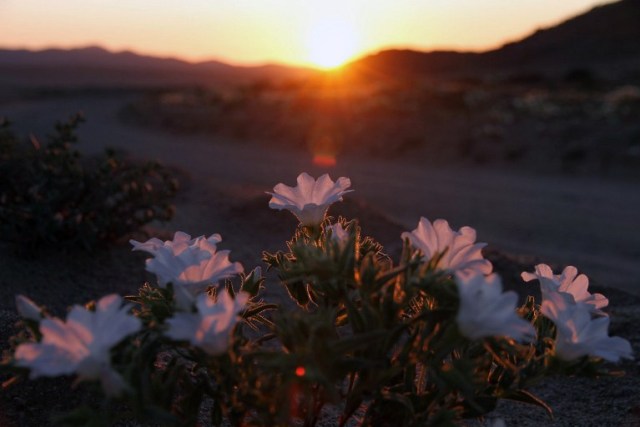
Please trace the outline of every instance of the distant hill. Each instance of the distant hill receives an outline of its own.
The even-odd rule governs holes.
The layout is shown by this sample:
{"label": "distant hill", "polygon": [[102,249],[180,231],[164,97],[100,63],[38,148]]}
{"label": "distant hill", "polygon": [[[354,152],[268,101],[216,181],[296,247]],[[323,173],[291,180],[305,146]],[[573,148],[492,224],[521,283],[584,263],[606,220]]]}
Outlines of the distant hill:
{"label": "distant hill", "polygon": [[[513,75],[532,75],[563,76],[575,70],[594,73],[598,76],[612,79],[634,75],[640,80],[640,0],[623,0],[618,2],[602,5],[553,27],[539,30],[524,39],[507,44],[498,49],[481,53],[443,51],[423,52],[411,50],[387,50],[361,58],[345,66],[343,74],[361,79],[392,79],[416,76],[459,78],[506,77]],[[73,50],[51,49],[38,51],[20,50],[0,50],[0,89],[4,87],[133,86],[199,85],[216,86],[246,84],[258,81],[281,81],[303,79],[320,74],[317,70],[277,65],[247,67],[235,66],[216,61],[192,63],[172,58],[162,58],[143,55],[127,51],[111,52],[99,47],[92,46]]]}
{"label": "distant hill", "polygon": [[524,39],[507,44],[498,49],[481,53],[457,52],[446,51],[424,52],[408,50],[387,50],[353,61],[348,67],[349,71],[369,77],[386,77],[416,75],[441,75],[467,77],[490,74],[505,75],[517,73],[541,73],[552,76],[562,75],[575,70],[590,70],[603,77],[616,78],[635,73],[640,75],[640,0],[623,0],[618,2],[602,5],[553,27],[539,30]]}
{"label": "distant hill", "polygon": [[69,50],[57,49],[50,49],[38,51],[22,50],[0,50],[0,85],[23,86],[147,86],[196,84],[213,85],[245,84],[262,80],[279,81],[307,77],[318,72],[310,69],[275,65],[268,65],[247,67],[230,65],[219,61],[211,61],[192,63],[172,58],[162,58],[143,55],[128,51],[112,52],[100,47],[89,47]]}

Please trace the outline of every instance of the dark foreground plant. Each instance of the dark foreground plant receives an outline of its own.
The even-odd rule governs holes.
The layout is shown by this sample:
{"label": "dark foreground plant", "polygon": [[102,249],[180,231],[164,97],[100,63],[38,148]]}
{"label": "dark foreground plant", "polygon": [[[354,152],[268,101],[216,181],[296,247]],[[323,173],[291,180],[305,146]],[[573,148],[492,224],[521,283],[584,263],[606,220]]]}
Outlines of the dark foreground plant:
{"label": "dark foreground plant", "polygon": [[[421,219],[415,231],[405,233],[403,253],[394,262],[373,239],[363,236],[357,222],[325,217],[328,205],[341,199],[351,184],[345,177],[334,184],[326,175],[317,181],[302,173],[296,187],[276,186],[270,206],[292,210],[302,222],[284,252],[263,253],[263,261],[276,273],[292,299],[277,305],[262,301],[265,280],[259,267],[246,276],[240,264],[230,262],[228,251],[218,251],[221,235],[194,238],[178,231],[170,242],[153,238],[144,243],[133,241],[134,249],[151,253],[146,269],[158,276],[158,285],[145,284],[136,295],[127,299],[136,305],[123,307],[119,296],[108,295],[87,308],[75,306],[64,321],[51,317],[24,296],[16,299],[25,329],[13,339],[13,349],[6,354],[5,368],[32,378],[76,374],[79,380],[98,380],[108,402],[124,402],[136,418],[165,425],[194,425],[205,417],[214,425],[253,426],[317,425],[320,420],[341,426],[352,423],[364,426],[451,426],[464,419],[481,417],[494,409],[501,398],[535,404],[551,414],[551,409],[528,388],[552,375],[607,375],[603,362],[632,357],[628,341],[608,335],[608,317],[601,309],[609,303],[602,295],[588,293],[586,277],[569,268],[558,276],[542,264],[523,278],[540,280],[543,299],[540,305],[531,297],[518,309],[515,292],[502,292],[502,284],[482,255],[473,228],[451,229],[446,221]],[[108,425],[116,420],[109,404],[98,410],[80,409],[61,420],[73,424]]]}
{"label": "dark foreground plant", "polygon": [[170,201],[177,191],[177,181],[166,168],[151,162],[141,165],[126,162],[112,150],[108,150],[102,157],[86,160],[74,146],[78,141],[75,131],[83,119],[77,114],[65,123],[57,123],[53,133],[46,144],[41,144],[33,135],[28,143],[22,142],[11,132],[8,121],[0,120],[0,236],[26,251],[31,251],[43,244],[79,246],[90,249],[97,243],[115,240],[154,220],[168,221],[173,215],[174,209]]}

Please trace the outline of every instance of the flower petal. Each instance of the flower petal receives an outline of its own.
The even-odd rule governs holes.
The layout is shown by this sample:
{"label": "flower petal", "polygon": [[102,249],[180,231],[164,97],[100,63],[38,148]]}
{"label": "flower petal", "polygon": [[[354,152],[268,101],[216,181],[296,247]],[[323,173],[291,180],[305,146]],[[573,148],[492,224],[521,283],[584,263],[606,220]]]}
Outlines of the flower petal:
{"label": "flower petal", "polygon": [[437,263],[436,268],[453,273],[471,274],[476,273],[489,274],[493,270],[490,262],[483,258],[481,250],[487,244],[475,242],[476,231],[469,227],[463,227],[457,232],[451,229],[446,220],[439,219],[431,223],[426,217],[421,217],[416,229],[411,232],[403,232],[401,238],[409,240],[412,246],[422,252],[424,261],[428,262],[437,254],[443,254]]}
{"label": "flower petal", "polygon": [[270,208],[279,210],[286,209],[292,212],[299,220],[303,226],[315,226],[321,223],[329,206],[334,202],[342,200],[342,195],[353,190],[346,190],[351,184],[350,179],[343,177],[339,178],[334,184],[328,174],[324,174],[316,180],[306,173],[301,173],[297,178],[297,187],[290,187],[281,183],[277,184],[273,189],[273,193],[269,193],[272,197],[268,204]]}

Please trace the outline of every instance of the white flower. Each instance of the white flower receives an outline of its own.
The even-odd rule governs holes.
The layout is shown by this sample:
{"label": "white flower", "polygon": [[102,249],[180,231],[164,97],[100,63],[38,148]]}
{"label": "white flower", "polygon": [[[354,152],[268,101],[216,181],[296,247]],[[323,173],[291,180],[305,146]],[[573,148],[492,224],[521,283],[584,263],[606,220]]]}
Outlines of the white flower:
{"label": "white flower", "polygon": [[42,319],[42,312],[41,308],[36,305],[32,300],[22,295],[16,295],[16,306],[17,310],[21,317],[32,320],[38,322]]}
{"label": "white flower", "polygon": [[142,325],[139,319],[128,314],[129,306],[122,306],[122,300],[120,296],[113,294],[101,298],[96,305],[96,311],[92,312],[80,306],[74,306],[68,315],[66,322],[56,318],[46,318],[41,321],[39,328],[42,335],[41,343],[25,343],[18,346],[15,353],[16,366],[30,368],[30,379],[43,376],[52,377],[76,373],[80,379],[99,379],[106,393],[110,395],[119,394],[126,386],[118,373],[111,368],[110,359],[110,349],[127,336],[140,330]]}
{"label": "white flower", "polygon": [[327,231],[330,232],[330,240],[337,242],[342,249],[348,241],[350,237],[348,232],[344,229],[340,223],[337,223],[327,226]]}
{"label": "white flower", "polygon": [[516,293],[512,291],[502,293],[502,286],[499,276],[493,274],[486,276],[479,274],[468,274],[466,275],[456,275],[455,279],[458,289],[460,304],[456,318],[458,326],[462,334],[471,339],[477,339],[496,336],[506,336],[519,341],[532,339],[535,335],[535,330],[531,324],[518,316],[516,312],[516,306],[518,297]]}
{"label": "white flower", "polygon": [[556,355],[563,360],[572,360],[586,355],[599,357],[612,362],[616,362],[623,358],[632,359],[632,351],[629,341],[619,337],[608,337],[609,317],[599,317],[592,320],[589,307],[584,304],[577,304],[564,294],[557,292],[552,292],[547,295],[547,299],[542,304],[541,313],[554,322],[557,331],[556,338]]}
{"label": "white flower", "polygon": [[146,269],[157,276],[160,286],[164,287],[169,283],[173,284],[178,306],[185,309],[189,307],[194,296],[203,291],[210,285],[216,283],[220,280],[243,272],[243,267],[239,262],[230,263],[228,250],[218,251],[216,245],[222,240],[219,234],[214,234],[207,238],[203,236],[193,239],[188,234],[177,232],[173,241],[162,242],[158,239],[152,239],[144,243],[132,241],[135,250],[144,250],[155,256],[146,261]]}
{"label": "white flower", "polygon": [[350,178],[341,177],[334,183],[331,179],[328,174],[321,175],[317,181],[306,173],[301,173],[297,178],[297,187],[290,187],[284,184],[280,183],[275,186],[273,190],[272,197],[269,203],[270,208],[279,210],[286,209],[292,212],[299,220],[302,226],[317,226],[322,222],[330,205],[337,201],[342,201],[342,196],[347,193],[354,190],[347,190],[351,184]]}
{"label": "white flower", "polygon": [[[162,241],[156,238],[152,238],[144,242],[139,242],[135,240],[130,240],[130,243],[134,246],[134,250],[146,251],[154,256],[161,247],[171,248],[174,253],[179,254],[188,247],[196,243],[197,240],[205,237],[201,236],[197,238],[192,238],[189,234],[179,231],[174,234],[173,240]],[[213,234],[205,239],[214,246],[222,241],[220,234]]]}
{"label": "white flower", "polygon": [[434,221],[433,226],[428,219],[421,217],[417,228],[411,232],[405,232],[400,236],[404,239],[408,238],[413,246],[423,252],[423,259],[428,262],[437,254],[445,253],[436,264],[437,268],[446,271],[467,274],[477,273],[488,274],[493,270],[490,262],[482,257],[481,249],[487,244],[483,243],[475,243],[476,237],[476,231],[470,227],[463,227],[457,232],[452,230],[446,220],[440,219]]}
{"label": "white flower", "polygon": [[210,296],[204,293],[199,295],[196,303],[197,313],[176,313],[173,318],[168,319],[169,328],[166,335],[175,340],[184,340],[212,355],[218,355],[224,353],[227,349],[230,341],[231,333],[238,320],[238,314],[244,307],[248,299],[249,295],[243,292],[238,293],[234,300],[227,291],[219,293],[215,302]]}
{"label": "white flower", "polygon": [[176,285],[182,285],[189,288],[207,288],[199,285],[213,283],[243,271],[241,264],[236,262],[232,264],[228,259],[230,250],[217,251],[215,246],[203,238],[187,248],[178,254],[167,248],[160,248],[157,252],[155,258],[147,259],[147,270],[157,275],[161,284],[165,285],[170,282]]}
{"label": "white flower", "polygon": [[560,275],[554,275],[552,270],[547,264],[540,264],[535,266],[535,273],[523,272],[521,275],[522,279],[527,282],[537,279],[541,286],[543,301],[548,298],[549,293],[560,292],[570,294],[577,303],[581,303],[589,305],[592,313],[603,314],[600,310],[608,305],[609,301],[603,294],[592,294],[588,292],[588,288],[589,282],[587,276],[583,274],[578,275],[576,267],[570,266],[566,267]]}

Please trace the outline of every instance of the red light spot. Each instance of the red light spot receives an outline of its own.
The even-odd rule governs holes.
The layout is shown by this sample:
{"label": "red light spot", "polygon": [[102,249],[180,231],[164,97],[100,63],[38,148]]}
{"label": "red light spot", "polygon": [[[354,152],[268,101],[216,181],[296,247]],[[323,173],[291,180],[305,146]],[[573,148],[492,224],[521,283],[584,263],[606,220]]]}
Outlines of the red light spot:
{"label": "red light spot", "polygon": [[306,371],[304,367],[302,366],[298,366],[295,371],[295,375],[299,377],[303,377],[305,375]]}
{"label": "red light spot", "polygon": [[327,155],[317,154],[319,155],[314,155],[313,159],[313,163],[318,166],[325,167],[332,167],[336,165],[336,160],[335,156],[331,155]]}

